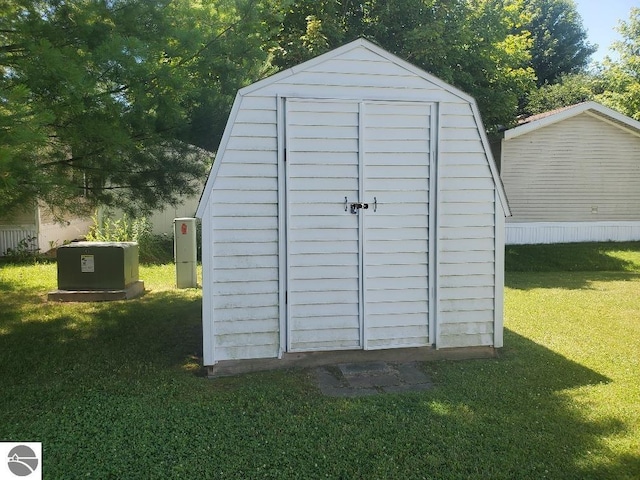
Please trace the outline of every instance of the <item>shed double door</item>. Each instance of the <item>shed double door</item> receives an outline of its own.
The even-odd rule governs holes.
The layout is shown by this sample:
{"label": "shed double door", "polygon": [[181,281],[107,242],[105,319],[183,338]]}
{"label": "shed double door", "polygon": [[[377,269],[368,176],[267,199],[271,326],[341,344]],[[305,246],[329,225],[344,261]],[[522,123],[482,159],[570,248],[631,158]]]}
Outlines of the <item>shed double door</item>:
{"label": "shed double door", "polygon": [[368,349],[429,345],[429,258],[431,125],[430,104],[410,102],[366,102],[333,100],[287,99],[285,111],[286,187],[287,203],[287,352],[350,349]]}

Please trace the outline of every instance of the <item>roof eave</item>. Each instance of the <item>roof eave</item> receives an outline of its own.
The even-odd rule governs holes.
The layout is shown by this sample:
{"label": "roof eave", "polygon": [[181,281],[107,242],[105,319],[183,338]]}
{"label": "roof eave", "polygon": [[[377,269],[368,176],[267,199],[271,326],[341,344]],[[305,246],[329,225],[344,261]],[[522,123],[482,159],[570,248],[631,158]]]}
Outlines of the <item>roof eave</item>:
{"label": "roof eave", "polygon": [[597,102],[591,101],[575,105],[574,107],[568,108],[557,113],[504,131],[504,140],[509,140],[534,131],[541,128],[546,127],[575,116],[586,112],[593,111],[610,118],[620,123],[619,127],[625,126],[640,133],[640,122],[639,122]]}

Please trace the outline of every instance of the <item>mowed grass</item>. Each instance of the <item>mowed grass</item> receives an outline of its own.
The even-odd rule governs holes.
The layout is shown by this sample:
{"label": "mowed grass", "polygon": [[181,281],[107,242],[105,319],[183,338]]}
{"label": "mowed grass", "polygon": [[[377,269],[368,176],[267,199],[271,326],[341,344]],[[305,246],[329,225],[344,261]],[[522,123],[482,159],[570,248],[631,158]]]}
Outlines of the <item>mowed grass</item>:
{"label": "mowed grass", "polygon": [[[640,478],[640,242],[627,243],[596,243],[507,247],[506,299],[505,314],[507,328],[533,342],[561,355],[567,360],[603,377],[601,382],[589,382],[558,392],[584,420],[587,426],[600,431],[597,447],[583,452],[577,464],[580,468],[599,464],[603,470],[602,478]],[[564,372],[548,371],[552,378],[564,378]]]}
{"label": "mowed grass", "polygon": [[[423,364],[437,386],[426,392],[347,399],[320,396],[311,370],[276,371],[209,380],[202,376],[201,362],[200,289],[173,290],[173,265],[141,268],[148,292],[141,298],[124,302],[77,304],[47,303],[44,294],[55,287],[55,264],[0,267],[0,440],[43,442],[45,478],[109,478],[128,479],[263,478],[604,479],[640,479],[640,244],[612,245],[584,248],[582,261],[578,256],[571,269],[545,270],[542,265],[559,261],[553,246],[531,256],[529,267],[523,257],[526,246],[507,251],[506,327],[504,348],[497,359]],[[597,251],[600,267],[610,258],[619,260],[607,269],[580,270],[574,266],[592,262]],[[514,271],[513,255],[519,255],[519,272]]]}

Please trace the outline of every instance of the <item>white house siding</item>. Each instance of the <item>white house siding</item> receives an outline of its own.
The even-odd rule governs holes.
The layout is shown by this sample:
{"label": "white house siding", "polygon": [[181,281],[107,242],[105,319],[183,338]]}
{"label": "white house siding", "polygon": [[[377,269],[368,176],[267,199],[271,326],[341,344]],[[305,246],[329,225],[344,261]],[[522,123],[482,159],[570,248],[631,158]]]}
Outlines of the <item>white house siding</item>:
{"label": "white house siding", "polygon": [[22,247],[26,242],[26,247],[43,253],[62,245],[67,242],[83,238],[87,235],[92,224],[92,219],[88,217],[80,217],[70,214],[65,215],[62,219],[56,219],[48,207],[42,205],[32,208],[28,208],[9,217],[0,219],[0,256],[5,255],[8,249],[14,250]]}
{"label": "white house siding", "polygon": [[509,245],[528,244],[541,244],[585,242],[636,241],[640,240],[640,222],[611,222],[602,221],[598,222],[541,222],[519,223],[509,223],[506,228],[505,243]]}
{"label": "white house siding", "polygon": [[38,245],[41,252],[46,252],[54,248],[61,246],[66,242],[82,239],[88,234],[93,222],[92,218],[69,217],[62,222],[48,221],[42,221],[39,226]]}
{"label": "white house siding", "polygon": [[267,95],[303,98],[359,99],[376,100],[415,101],[437,102],[450,99],[453,95],[435,84],[425,81],[401,66],[391,63],[370,50],[354,49],[336,58],[314,64],[312,59],[310,66],[299,72],[295,66],[291,71],[295,73],[260,89],[260,94]]}
{"label": "white house siding", "polygon": [[[0,256],[5,255],[9,249],[13,250],[19,247],[21,241],[27,241],[28,238],[37,239],[38,231],[38,218],[37,209],[33,207],[16,212],[10,216],[0,217]],[[31,242],[32,248],[38,248],[37,241]]]}
{"label": "white house siding", "polygon": [[0,226],[0,256],[6,255],[9,250],[16,250],[21,246],[21,242],[25,243],[29,246],[27,247],[35,249],[34,241],[30,241],[30,239],[37,238],[37,232],[36,228],[31,226],[23,228],[7,226]]}
{"label": "white house siding", "polygon": [[[173,229],[174,219],[188,217],[193,217],[197,208],[201,193],[202,185],[199,192],[194,195],[183,197],[178,205],[174,206],[169,206],[161,210],[154,211],[146,218],[151,225],[151,229],[153,234],[173,236]],[[118,212],[116,216],[122,216],[124,212]]]}
{"label": "white house siding", "polygon": [[[301,351],[334,348],[383,348],[438,343],[439,348],[493,344],[493,309],[497,287],[494,279],[495,215],[505,211],[494,203],[495,186],[469,101],[418,75],[418,70],[363,48],[343,49],[339,56],[321,57],[240,91],[212,173],[212,185],[198,209],[203,218],[204,320],[205,350],[205,365],[228,359],[276,357],[288,348]],[[426,158],[422,165],[411,165],[411,153],[396,159],[401,168],[381,164],[359,173],[360,179],[380,200],[380,219],[388,206],[395,209],[388,221],[405,221],[393,217],[404,206],[419,235],[401,238],[407,250],[378,256],[382,241],[391,241],[390,232],[369,212],[359,216],[344,212],[344,195],[350,203],[358,188],[344,177],[357,166],[352,161],[333,166],[331,151],[319,149],[323,158],[314,160],[313,152],[286,165],[286,182],[282,177],[283,136],[287,131],[287,161],[297,147],[300,151],[323,140],[310,130],[304,116],[285,110],[291,106],[285,99],[309,99],[310,105],[331,104],[376,110],[376,102],[422,103],[429,106],[420,122],[430,123],[430,113],[440,111],[440,132],[425,127],[423,149],[439,153],[437,171]],[[333,127],[325,135],[346,146],[347,157],[375,155],[375,144],[366,144],[367,133],[365,124],[357,124],[357,136],[347,110],[345,128]],[[346,271],[335,277],[335,267],[353,270],[354,246],[363,239],[370,242],[357,255],[370,256],[370,264],[361,264],[369,279],[368,288],[358,294],[358,278]],[[329,260],[322,244],[312,239],[324,238],[329,230],[341,231],[344,251],[332,250],[332,255],[340,255],[341,261]],[[305,306],[298,323],[283,323],[282,269],[288,264],[288,318],[296,318],[296,305]],[[361,316],[362,304],[366,310],[379,309],[380,315],[370,320],[371,328],[356,339],[355,315]],[[342,208],[337,218],[323,218],[313,206]],[[435,338],[431,338],[428,312],[434,312],[439,322]],[[386,140],[396,151],[410,139],[402,136]],[[429,216],[429,201],[438,199],[437,219]],[[339,200],[321,198],[339,184]],[[406,271],[404,278],[386,278],[383,271]],[[341,227],[341,220],[361,221],[357,229]],[[338,331],[347,315],[347,343]],[[277,240],[286,238],[278,229],[289,230],[286,249]],[[320,278],[307,267],[327,272],[327,278]],[[317,330],[311,316],[325,323]],[[287,201],[288,211],[278,206],[278,200]],[[372,209],[373,198],[355,199],[369,204]],[[323,315],[323,305],[333,312],[337,315]],[[438,193],[428,190],[438,180]],[[428,230],[438,226],[437,238]],[[286,184],[287,196],[277,188]],[[353,311],[355,293],[362,297],[357,302]],[[287,261],[277,255],[286,250]],[[290,137],[293,119],[295,138]],[[285,336],[280,328],[290,328]],[[324,292],[335,292],[333,299]],[[398,305],[392,306],[396,293]]]}
{"label": "white house siding", "polygon": [[640,221],[640,137],[625,129],[586,112],[508,140],[503,140],[502,165],[502,176],[513,216],[507,220],[507,230],[510,223],[545,222],[611,222]]}
{"label": "white house siding", "polygon": [[[220,163],[210,201],[211,208],[206,209],[211,221],[203,223],[203,228],[211,231],[208,275],[203,287],[203,295],[209,298],[213,326],[215,360],[247,358],[276,357],[279,351],[278,262],[278,202],[276,119],[276,97],[247,96],[242,98],[225,150],[224,161]],[[205,351],[205,363],[211,364],[210,352]]]}
{"label": "white house siding", "polygon": [[470,105],[466,103],[443,103],[440,107],[440,133],[438,175],[439,195],[438,230],[438,249],[439,253],[438,276],[439,287],[438,291],[439,311],[437,342],[438,348],[486,345],[494,345],[494,305],[496,289],[503,287],[496,284],[495,259],[496,237],[496,215],[503,215],[501,207],[495,205],[495,185],[480,135]]}

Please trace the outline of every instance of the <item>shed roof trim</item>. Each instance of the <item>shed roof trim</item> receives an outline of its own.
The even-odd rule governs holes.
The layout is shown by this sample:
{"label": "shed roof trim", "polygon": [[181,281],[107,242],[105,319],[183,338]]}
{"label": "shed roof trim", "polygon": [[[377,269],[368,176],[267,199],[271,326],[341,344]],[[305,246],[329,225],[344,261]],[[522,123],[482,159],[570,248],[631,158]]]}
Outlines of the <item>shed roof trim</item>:
{"label": "shed roof trim", "polygon": [[571,106],[529,117],[525,122],[518,126],[505,131],[503,139],[508,140],[544,127],[546,127],[584,113],[591,113],[613,122],[622,128],[626,128],[632,131],[636,134],[640,134],[640,122],[637,121],[599,103],[593,101],[589,101]]}

